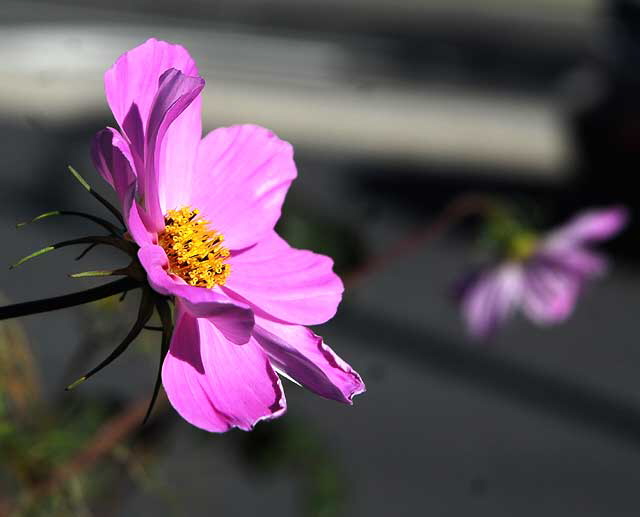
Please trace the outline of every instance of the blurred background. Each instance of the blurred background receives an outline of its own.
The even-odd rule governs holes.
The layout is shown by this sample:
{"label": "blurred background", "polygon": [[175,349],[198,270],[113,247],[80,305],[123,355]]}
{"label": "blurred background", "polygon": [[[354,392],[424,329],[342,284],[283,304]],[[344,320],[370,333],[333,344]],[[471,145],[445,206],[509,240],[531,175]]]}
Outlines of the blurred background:
{"label": "blurred background", "polygon": [[[50,243],[86,234],[83,221],[52,219],[16,231],[15,223],[54,209],[101,211],[64,169],[71,163],[105,195],[109,191],[88,160],[90,136],[112,121],[104,97],[102,75],[121,53],[153,36],[188,47],[204,76],[204,128],[250,122],[267,126],[294,145],[299,172],[286,203],[280,230],[294,245],[333,255],[338,272],[346,274],[389,252],[414,229],[428,225],[454,197],[469,192],[502,196],[542,226],[555,224],[582,207],[622,202],[636,208],[640,195],[635,183],[640,156],[640,2],[581,0],[216,0],[0,1],[0,264],[8,264]],[[157,372],[158,334],[149,330],[113,365],[70,394],[62,389],[105,355],[125,335],[134,318],[135,296],[0,324],[0,515],[142,515],[414,516],[637,516],[640,510],[640,353],[636,320],[640,299],[638,226],[632,225],[609,249],[613,273],[589,288],[568,323],[546,330],[518,318],[484,346],[469,339],[450,293],[474,257],[474,220],[375,271],[348,290],[337,317],[316,331],[363,376],[369,390],[349,408],[319,398],[287,382],[288,415],[246,434],[209,435],[189,426],[161,400],[149,424],[139,427]],[[66,274],[115,264],[122,257],[100,250],[74,264],[74,250],[61,250],[12,272],[0,266],[1,304],[30,300],[97,285],[98,281],[69,279]]]}

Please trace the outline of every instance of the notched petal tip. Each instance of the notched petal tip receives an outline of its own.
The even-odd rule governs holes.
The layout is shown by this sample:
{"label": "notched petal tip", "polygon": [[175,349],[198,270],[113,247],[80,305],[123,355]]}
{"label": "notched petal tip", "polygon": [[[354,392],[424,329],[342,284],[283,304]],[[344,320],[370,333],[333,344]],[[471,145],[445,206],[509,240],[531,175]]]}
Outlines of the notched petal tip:
{"label": "notched petal tip", "polygon": [[351,405],[354,397],[359,394],[363,393],[366,389],[361,377],[350,365],[343,360],[326,344],[322,338],[303,326],[283,324],[257,316],[254,337],[267,354],[275,369],[284,373],[298,383],[316,394],[328,399]]}

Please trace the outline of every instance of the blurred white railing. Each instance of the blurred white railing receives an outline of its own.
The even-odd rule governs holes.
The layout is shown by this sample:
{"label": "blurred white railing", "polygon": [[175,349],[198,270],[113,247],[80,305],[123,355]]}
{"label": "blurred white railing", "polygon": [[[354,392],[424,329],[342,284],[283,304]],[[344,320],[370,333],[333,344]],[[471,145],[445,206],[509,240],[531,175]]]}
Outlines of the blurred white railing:
{"label": "blurred white railing", "polygon": [[542,98],[495,95],[434,86],[417,88],[414,84],[371,77],[355,79],[348,72],[356,57],[341,43],[290,36],[274,36],[230,29],[213,30],[168,24],[160,25],[97,23],[52,23],[0,25],[0,117],[43,119],[51,124],[107,115],[102,83],[102,74],[120,53],[151,36],[182,43],[191,50],[207,83],[204,95],[204,118],[206,127],[246,122],[264,124],[299,146],[347,157],[367,156],[371,160],[390,160],[400,163],[431,163],[438,161],[533,174],[551,181],[565,179],[572,156],[560,115],[551,102]]}

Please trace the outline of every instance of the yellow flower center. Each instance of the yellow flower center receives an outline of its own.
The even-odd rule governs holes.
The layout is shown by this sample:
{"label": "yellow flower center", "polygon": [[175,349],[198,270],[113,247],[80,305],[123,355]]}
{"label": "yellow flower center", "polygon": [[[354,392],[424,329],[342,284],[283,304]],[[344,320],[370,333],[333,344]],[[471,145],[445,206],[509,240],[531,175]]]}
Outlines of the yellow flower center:
{"label": "yellow flower center", "polygon": [[165,251],[169,260],[170,272],[178,276],[190,285],[200,287],[212,288],[216,285],[224,285],[231,271],[230,264],[224,263],[230,254],[228,249],[222,245],[224,239],[223,235],[210,228],[210,222],[198,217],[199,211],[188,207],[184,207],[178,210],[169,210],[165,216],[165,228],[158,236],[158,243]]}
{"label": "yellow flower center", "polygon": [[528,232],[524,232],[513,237],[509,243],[508,255],[510,259],[518,261],[526,260],[534,254],[538,245],[538,238],[533,234]]}

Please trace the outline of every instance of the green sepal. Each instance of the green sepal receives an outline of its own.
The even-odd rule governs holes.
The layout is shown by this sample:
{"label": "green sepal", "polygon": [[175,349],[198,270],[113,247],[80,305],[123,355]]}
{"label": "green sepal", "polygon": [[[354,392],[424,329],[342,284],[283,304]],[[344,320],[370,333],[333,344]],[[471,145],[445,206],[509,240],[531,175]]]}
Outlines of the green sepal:
{"label": "green sepal", "polygon": [[70,165],[68,165],[68,169],[78,182],[98,201],[118,219],[124,227],[125,223],[120,211],[101,195],[93,189],[85,179],[81,176],[79,172]]}
{"label": "green sepal", "polygon": [[124,275],[127,273],[123,270],[120,269],[116,270],[100,270],[90,271],[75,273],[69,275],[70,278],[79,278],[98,277],[113,276]]}
{"label": "green sepal", "polygon": [[59,216],[68,216],[81,217],[89,220],[105,228],[114,236],[120,236],[125,232],[105,219],[82,212],[65,210],[55,210],[57,211],[52,211],[41,214],[28,221],[22,222],[17,224],[16,227],[21,228],[29,224],[37,222],[50,217]]}
{"label": "green sepal", "polygon": [[158,370],[152,396],[147,411],[143,420],[143,425],[147,422],[150,416],[157,399],[160,387],[162,383],[161,375],[162,373],[162,366],[168,353],[171,339],[173,332],[173,325],[171,309],[166,298],[158,298],[156,301],[156,306],[162,325],[161,329],[162,333],[160,354]]}
{"label": "green sepal", "polygon": [[31,259],[54,250],[73,245],[80,244],[103,244],[112,246],[122,250],[134,258],[136,256],[137,248],[133,243],[116,237],[106,236],[90,236],[81,238],[64,241],[43,248],[21,259],[10,267],[11,270]]}
{"label": "green sepal", "polygon": [[99,364],[83,376],[69,385],[66,389],[68,391],[85,381],[97,373],[110,364],[122,354],[140,333],[143,328],[151,317],[153,313],[153,302],[152,295],[149,289],[144,289],[137,318],[132,328],[124,339],[112,352],[112,353]]}
{"label": "green sepal", "polygon": [[24,257],[14,264],[9,267],[9,269],[13,269],[17,267],[31,259],[39,256],[54,250],[57,249],[55,245],[51,246],[48,246],[30,254],[30,255]]}

